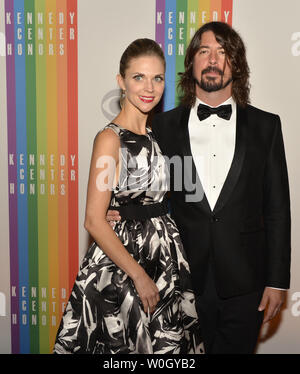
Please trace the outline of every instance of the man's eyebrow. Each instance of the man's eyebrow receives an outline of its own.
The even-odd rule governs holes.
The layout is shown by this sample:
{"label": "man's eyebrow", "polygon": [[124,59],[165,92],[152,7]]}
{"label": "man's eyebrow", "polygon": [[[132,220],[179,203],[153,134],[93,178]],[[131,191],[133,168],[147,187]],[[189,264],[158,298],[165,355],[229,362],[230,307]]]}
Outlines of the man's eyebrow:
{"label": "man's eyebrow", "polygon": [[[205,48],[210,48],[210,46],[202,45],[198,48],[200,49]],[[217,49],[224,49],[224,47],[220,46],[221,47],[217,47]]]}

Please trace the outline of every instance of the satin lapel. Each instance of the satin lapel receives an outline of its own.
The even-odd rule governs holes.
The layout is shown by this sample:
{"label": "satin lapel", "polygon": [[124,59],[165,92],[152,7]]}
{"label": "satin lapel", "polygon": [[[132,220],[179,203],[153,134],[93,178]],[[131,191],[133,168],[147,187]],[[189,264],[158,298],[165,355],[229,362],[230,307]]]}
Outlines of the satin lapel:
{"label": "satin lapel", "polygon": [[[177,140],[180,145],[180,151],[178,151],[179,154],[187,158],[184,159],[184,177],[185,179],[184,184],[186,189],[196,182],[196,186],[197,195],[189,194],[187,191],[186,200],[188,202],[192,202],[198,204],[198,206],[208,214],[211,215],[212,212],[209,205],[205,194],[192,157],[188,127],[188,124],[190,112],[189,108],[184,107],[181,116],[179,120],[178,133],[178,138]],[[193,182],[192,175],[196,176],[196,181]]]}
{"label": "satin lapel", "polygon": [[241,172],[244,160],[245,153],[246,149],[246,140],[247,122],[247,118],[246,109],[237,106],[237,116],[236,135],[236,139],[235,150],[233,160],[228,174],[220,194],[213,211],[215,213],[221,210],[224,206],[228,200],[237,182]]}

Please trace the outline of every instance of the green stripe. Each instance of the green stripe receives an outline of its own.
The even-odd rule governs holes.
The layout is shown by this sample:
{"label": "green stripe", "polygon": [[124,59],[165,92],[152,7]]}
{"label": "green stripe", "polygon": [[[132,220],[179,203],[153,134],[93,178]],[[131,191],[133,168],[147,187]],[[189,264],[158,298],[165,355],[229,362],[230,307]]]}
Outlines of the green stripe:
{"label": "green stripe", "polygon": [[[27,162],[28,194],[28,249],[29,271],[29,303],[30,319],[29,323],[30,329],[30,353],[39,353],[39,331],[38,308],[38,293],[34,294],[34,290],[38,290],[38,231],[37,208],[37,186],[36,179],[37,175],[36,160],[37,153],[36,136],[36,114],[35,63],[35,43],[34,0],[28,0],[24,2],[25,18],[26,68],[26,97],[27,129],[27,150],[28,158]],[[31,19],[26,16],[28,14],[33,14]]]}
{"label": "green stripe", "polygon": [[[193,35],[191,35],[191,30],[197,31],[199,22],[199,0],[188,0],[188,11],[187,28],[187,32],[186,36],[187,44],[188,45]],[[192,12],[192,16],[191,18],[191,14]]]}
{"label": "green stripe", "polygon": [[179,99],[180,93],[177,92],[177,87],[179,79],[178,73],[184,71],[184,60],[186,48],[186,40],[187,18],[187,0],[177,0],[176,19],[176,76],[175,80],[176,84],[175,89],[176,87],[175,94],[175,106],[179,105]]}
{"label": "green stripe", "polygon": [[[36,112],[37,124],[36,128],[37,132],[37,158],[38,202],[38,243],[39,295],[39,337],[40,353],[49,353],[49,324],[48,285],[48,209],[47,186],[47,145],[46,96],[46,35],[45,0],[35,0],[35,19],[36,65]],[[39,24],[39,13],[43,15],[43,24]],[[41,160],[44,155],[45,166],[41,164]],[[40,179],[43,174],[44,180]],[[46,290],[46,296],[43,290]],[[40,38],[43,34],[43,39]],[[44,195],[42,192],[44,188]]]}

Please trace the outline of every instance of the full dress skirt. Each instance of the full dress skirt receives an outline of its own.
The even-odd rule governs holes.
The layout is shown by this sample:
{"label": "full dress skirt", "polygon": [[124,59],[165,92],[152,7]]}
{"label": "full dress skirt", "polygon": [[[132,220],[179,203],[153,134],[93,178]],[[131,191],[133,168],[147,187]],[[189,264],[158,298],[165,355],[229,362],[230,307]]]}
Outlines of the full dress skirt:
{"label": "full dress skirt", "polygon": [[[123,219],[115,224],[114,231],[127,250],[158,286],[160,299],[153,314],[145,313],[140,298],[130,277],[113,263],[96,242],[92,243],[82,262],[58,330],[54,347],[54,353],[127,354],[173,354],[204,353],[203,341],[195,307],[195,298],[192,290],[190,272],[186,257],[176,225],[168,213],[161,216],[144,219]],[[128,204],[147,205],[162,202],[168,190],[169,175],[166,163],[152,132],[148,129],[146,135],[139,135],[110,122],[102,131],[109,128],[120,137],[120,161],[121,169],[118,185],[112,190],[111,206],[117,208]]]}

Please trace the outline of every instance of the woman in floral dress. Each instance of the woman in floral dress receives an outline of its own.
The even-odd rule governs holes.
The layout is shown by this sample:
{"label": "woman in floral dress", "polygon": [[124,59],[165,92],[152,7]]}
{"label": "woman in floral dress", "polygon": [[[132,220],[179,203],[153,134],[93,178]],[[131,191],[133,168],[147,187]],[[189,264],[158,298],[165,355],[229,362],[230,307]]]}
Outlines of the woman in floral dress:
{"label": "woman in floral dress", "polygon": [[[129,45],[123,54],[120,63],[120,73],[117,77],[123,100],[120,114],[100,131],[95,138],[90,170],[86,208],[85,227],[94,239],[83,260],[58,331],[54,348],[54,353],[135,354],[170,354],[203,353],[203,345],[195,307],[194,295],[191,286],[189,267],[176,225],[169,215],[165,195],[168,190],[169,175],[166,162],[150,129],[146,126],[148,115],[160,100],[164,90],[165,60],[161,48],[151,39],[138,39]],[[120,210],[122,219],[112,227],[106,220],[106,213],[109,207]]]}

